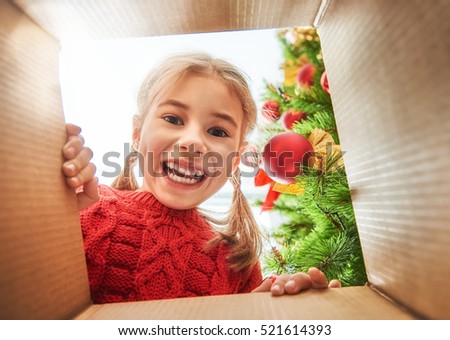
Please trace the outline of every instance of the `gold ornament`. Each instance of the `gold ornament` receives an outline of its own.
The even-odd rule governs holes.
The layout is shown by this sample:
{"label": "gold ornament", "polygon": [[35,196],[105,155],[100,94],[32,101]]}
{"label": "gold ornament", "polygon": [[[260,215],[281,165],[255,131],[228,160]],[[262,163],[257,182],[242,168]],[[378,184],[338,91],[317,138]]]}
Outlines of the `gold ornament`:
{"label": "gold ornament", "polygon": [[304,189],[301,185],[297,183],[291,184],[285,184],[275,183],[272,189],[273,190],[279,192],[288,194],[292,194],[299,195],[304,193]]}
{"label": "gold ornament", "polygon": [[329,170],[337,168],[341,168],[344,166],[341,149],[340,145],[336,145],[331,135],[325,131],[320,129],[316,128],[311,133],[308,139],[314,149],[315,167],[324,172],[327,168],[326,166],[328,161],[332,158],[338,158],[337,162],[331,166]]}

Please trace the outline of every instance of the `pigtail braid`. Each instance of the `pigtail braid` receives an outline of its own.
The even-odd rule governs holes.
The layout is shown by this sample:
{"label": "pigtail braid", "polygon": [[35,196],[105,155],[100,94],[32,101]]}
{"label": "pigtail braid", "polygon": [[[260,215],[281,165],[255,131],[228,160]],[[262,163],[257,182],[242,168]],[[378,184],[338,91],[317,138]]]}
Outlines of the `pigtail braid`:
{"label": "pigtail braid", "polygon": [[231,252],[229,257],[229,261],[232,268],[238,271],[245,270],[249,270],[256,264],[261,253],[262,243],[262,236],[259,228],[253,215],[249,204],[246,198],[243,194],[240,187],[240,171],[239,167],[230,179],[235,189],[233,195],[231,208],[229,214],[227,226],[209,243],[211,247],[223,240],[227,241],[231,246]]}
{"label": "pigtail braid", "polygon": [[140,154],[133,148],[126,158],[124,167],[119,176],[115,178],[111,185],[112,188],[120,190],[131,190],[133,191],[138,189],[139,187],[133,172],[133,168],[137,161]]}

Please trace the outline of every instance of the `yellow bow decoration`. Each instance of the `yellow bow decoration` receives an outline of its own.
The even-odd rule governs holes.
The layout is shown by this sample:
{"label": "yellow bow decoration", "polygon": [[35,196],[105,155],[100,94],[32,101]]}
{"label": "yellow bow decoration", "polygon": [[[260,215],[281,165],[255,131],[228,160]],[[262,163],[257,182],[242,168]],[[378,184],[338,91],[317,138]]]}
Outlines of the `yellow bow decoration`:
{"label": "yellow bow decoration", "polygon": [[[333,139],[331,135],[325,131],[317,128],[310,133],[310,135],[308,139],[314,149],[315,165],[316,168],[323,171],[342,167],[344,166],[343,159],[341,153],[341,146],[335,144]],[[326,165],[330,158],[337,158],[336,163],[331,166],[331,168],[326,169]]]}
{"label": "yellow bow decoration", "polygon": [[275,183],[272,189],[272,190],[283,193],[290,194],[294,194],[299,195],[304,193],[304,189],[301,185],[297,183],[293,184],[285,184]]}

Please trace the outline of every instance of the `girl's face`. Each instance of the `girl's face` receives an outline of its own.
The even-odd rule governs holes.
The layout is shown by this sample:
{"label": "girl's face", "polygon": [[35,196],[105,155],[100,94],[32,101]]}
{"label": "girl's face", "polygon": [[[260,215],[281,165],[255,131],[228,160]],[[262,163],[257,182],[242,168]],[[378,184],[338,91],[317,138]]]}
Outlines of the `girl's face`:
{"label": "girl's face", "polygon": [[144,162],[141,168],[144,173],[144,182],[141,190],[150,191],[162,204],[175,209],[189,209],[197,206],[218,191],[226,182],[238,165],[243,145],[242,141],[243,131],[243,114],[242,105],[237,95],[217,76],[200,76],[187,73],[151,109],[142,125],[138,139],[138,150]]}

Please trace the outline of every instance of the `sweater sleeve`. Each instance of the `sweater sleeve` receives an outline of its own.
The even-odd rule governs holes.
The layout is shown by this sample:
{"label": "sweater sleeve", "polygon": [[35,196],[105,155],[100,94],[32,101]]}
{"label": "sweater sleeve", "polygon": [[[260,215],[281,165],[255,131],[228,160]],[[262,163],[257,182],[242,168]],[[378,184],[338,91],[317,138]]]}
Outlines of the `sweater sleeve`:
{"label": "sweater sleeve", "polygon": [[115,207],[115,203],[116,199],[109,188],[105,186],[99,186],[99,191],[100,197],[99,201],[88,207],[80,212],[80,222],[82,230],[86,260],[88,268],[89,279],[91,290],[98,288],[103,278],[106,268],[106,259],[110,244],[109,235],[113,231],[116,224]]}
{"label": "sweater sleeve", "polygon": [[262,276],[261,267],[259,261],[253,268],[250,272],[247,279],[241,287],[239,291],[239,293],[248,293],[259,286],[262,282],[263,281]]}

